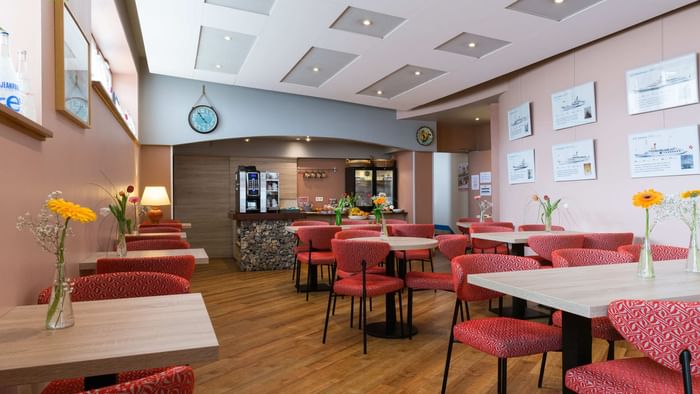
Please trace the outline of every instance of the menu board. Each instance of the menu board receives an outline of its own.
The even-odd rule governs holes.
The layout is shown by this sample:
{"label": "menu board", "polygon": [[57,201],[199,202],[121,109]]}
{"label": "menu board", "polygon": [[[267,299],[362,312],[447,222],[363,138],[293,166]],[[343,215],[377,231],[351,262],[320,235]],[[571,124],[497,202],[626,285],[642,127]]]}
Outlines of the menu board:
{"label": "menu board", "polygon": [[697,125],[682,127],[628,135],[630,170],[632,178],[700,174],[699,160],[700,156],[698,130]]}
{"label": "menu board", "polygon": [[556,145],[552,147],[553,168],[555,181],[568,181],[596,179],[596,167],[595,160],[594,143],[592,139],[588,139],[571,143]]}
{"label": "menu board", "polygon": [[530,102],[526,102],[508,111],[508,122],[509,140],[514,140],[532,135],[532,129],[530,111]]}
{"label": "menu board", "polygon": [[509,184],[531,183],[535,182],[534,150],[527,150],[523,151],[511,153],[507,155],[507,163]]}
{"label": "menu board", "polygon": [[584,124],[596,122],[595,86],[594,82],[589,82],[563,91],[552,94],[551,98],[553,126],[554,130],[557,130]]}

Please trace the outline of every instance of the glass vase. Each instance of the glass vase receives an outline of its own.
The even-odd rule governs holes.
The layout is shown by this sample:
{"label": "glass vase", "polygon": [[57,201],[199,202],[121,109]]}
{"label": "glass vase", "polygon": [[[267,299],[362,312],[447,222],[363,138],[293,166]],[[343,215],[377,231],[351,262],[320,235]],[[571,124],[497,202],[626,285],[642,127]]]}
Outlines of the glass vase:
{"label": "glass vase", "polygon": [[382,215],[381,220],[381,228],[380,239],[385,240],[386,240],[389,238],[387,225],[385,219]]}
{"label": "glass vase", "polygon": [[484,216],[485,216],[484,213],[485,212],[481,212],[479,216],[479,222],[483,223],[485,221]]}
{"label": "glass vase", "polygon": [[119,257],[125,257],[127,254],[127,248],[125,234],[120,231],[118,232],[117,241],[117,246],[116,250],[118,258]]}
{"label": "glass vase", "polygon": [[342,211],[340,210],[336,210],[335,215],[335,224],[336,226],[340,226],[342,223]]}
{"label": "glass vase", "polygon": [[544,218],[545,231],[547,232],[551,232],[552,230],[552,219],[551,215],[545,215]]}
{"label": "glass vase", "polygon": [[691,272],[700,272],[700,249],[698,245],[697,234],[697,226],[693,226],[691,229],[690,240],[688,250],[688,254],[686,264],[686,271]]}
{"label": "glass vase", "polygon": [[655,277],[651,247],[648,234],[644,237],[644,242],[640,250],[639,260],[637,268],[637,273],[640,278],[645,279],[651,279]]}
{"label": "glass vase", "polygon": [[63,262],[62,251],[60,251],[59,262],[56,263],[56,268],[54,278],[46,319],[46,328],[50,330],[54,330],[66,328],[73,326],[75,322],[73,312],[70,293],[71,293],[71,286],[65,275],[65,268]]}

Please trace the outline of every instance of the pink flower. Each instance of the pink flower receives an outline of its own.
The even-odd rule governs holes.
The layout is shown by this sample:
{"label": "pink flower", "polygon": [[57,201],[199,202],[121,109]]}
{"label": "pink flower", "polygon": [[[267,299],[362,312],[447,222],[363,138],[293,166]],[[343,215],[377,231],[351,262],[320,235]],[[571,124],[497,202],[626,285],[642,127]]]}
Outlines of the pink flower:
{"label": "pink flower", "polygon": [[132,193],[134,191],[134,187],[133,185],[129,185],[126,190],[128,194],[129,193]]}
{"label": "pink flower", "polygon": [[137,196],[131,196],[133,197],[129,197],[128,202],[134,204],[138,204],[140,202],[140,198]]}
{"label": "pink flower", "polygon": [[472,198],[475,200],[480,200],[481,198],[481,196],[480,195],[476,195]]}
{"label": "pink flower", "polygon": [[543,200],[548,201],[550,200],[550,197],[548,195],[544,195],[543,198]]}

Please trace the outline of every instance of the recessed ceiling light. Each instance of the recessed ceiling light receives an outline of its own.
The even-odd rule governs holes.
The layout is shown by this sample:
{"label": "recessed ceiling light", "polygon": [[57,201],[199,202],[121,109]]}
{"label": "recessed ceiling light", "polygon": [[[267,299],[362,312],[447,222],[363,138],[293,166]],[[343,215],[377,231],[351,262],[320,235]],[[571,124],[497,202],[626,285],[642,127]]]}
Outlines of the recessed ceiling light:
{"label": "recessed ceiling light", "polygon": [[316,66],[315,65],[312,69],[313,72],[319,72],[320,70],[320,68]]}
{"label": "recessed ceiling light", "polygon": [[468,42],[468,47],[473,48],[477,46],[476,42],[470,42],[469,44]]}
{"label": "recessed ceiling light", "polygon": [[370,26],[372,23],[372,21],[368,19],[366,19],[362,21],[362,24],[365,26]]}
{"label": "recessed ceiling light", "polygon": [[415,77],[416,76],[420,76],[422,74],[420,70],[419,72],[418,70],[414,72]]}
{"label": "recessed ceiling light", "polygon": [[216,64],[215,66],[218,70],[219,69],[222,67],[220,64]]}
{"label": "recessed ceiling light", "polygon": [[565,1],[563,0],[554,0],[554,3],[557,4],[561,4]]}
{"label": "recessed ceiling light", "polygon": [[382,95],[383,93],[383,91],[382,90],[378,90],[376,91],[377,95]]}
{"label": "recessed ceiling light", "polygon": [[476,116],[475,121],[479,121],[480,119],[481,118],[477,117]]}
{"label": "recessed ceiling light", "polygon": [[311,140],[310,136],[306,136],[305,140],[306,142],[310,142]]}
{"label": "recessed ceiling light", "polygon": [[250,138],[245,138],[244,141],[246,142],[250,142]]}
{"label": "recessed ceiling light", "polygon": [[301,139],[302,138],[298,137],[297,136],[296,141],[300,141]]}
{"label": "recessed ceiling light", "polygon": [[224,38],[223,36],[224,40],[229,41],[232,39],[231,36],[224,36]]}

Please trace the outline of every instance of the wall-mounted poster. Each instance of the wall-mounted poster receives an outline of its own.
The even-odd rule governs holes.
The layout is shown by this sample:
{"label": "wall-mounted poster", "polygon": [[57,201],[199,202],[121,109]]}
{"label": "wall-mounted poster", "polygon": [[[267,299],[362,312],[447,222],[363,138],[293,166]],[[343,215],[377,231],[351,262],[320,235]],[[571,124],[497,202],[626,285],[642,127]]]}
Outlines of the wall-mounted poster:
{"label": "wall-mounted poster", "polygon": [[481,185],[480,186],[480,196],[490,196],[492,195],[492,191],[491,184],[483,184]]}
{"label": "wall-mounted poster", "polygon": [[698,146],[699,139],[697,125],[674,128],[629,135],[629,155],[631,176],[634,178],[643,177],[668,176],[696,174],[700,174],[700,167],[698,162],[700,158],[700,150]]}
{"label": "wall-mounted poster", "polygon": [[693,53],[658,63],[627,71],[626,75],[628,112],[630,115],[680,106],[698,102],[697,54]]}
{"label": "wall-mounted poster", "polygon": [[491,183],[492,175],[490,171],[485,171],[487,172],[480,172],[479,176],[480,178],[480,183]]}
{"label": "wall-mounted poster", "polygon": [[457,182],[458,186],[458,190],[465,191],[469,190],[469,182],[468,163],[459,163],[458,166]]}
{"label": "wall-mounted poster", "polygon": [[554,130],[562,129],[584,124],[596,122],[595,87],[595,82],[589,82],[570,89],[555,93],[551,97],[553,126]]}
{"label": "wall-mounted poster", "polygon": [[524,151],[516,152],[507,155],[507,163],[509,184],[531,183],[535,182],[534,150],[528,150]]}
{"label": "wall-mounted poster", "polygon": [[526,102],[512,109],[508,113],[508,120],[509,140],[511,141],[532,135],[532,129],[530,111],[530,102]]}
{"label": "wall-mounted poster", "polygon": [[479,175],[477,174],[473,175],[471,175],[471,190],[475,191],[479,190],[479,186],[480,184],[479,179]]}
{"label": "wall-mounted poster", "polygon": [[595,160],[594,143],[592,139],[588,139],[571,143],[556,145],[552,146],[552,152],[554,176],[554,181],[568,181],[596,179],[596,167]]}

